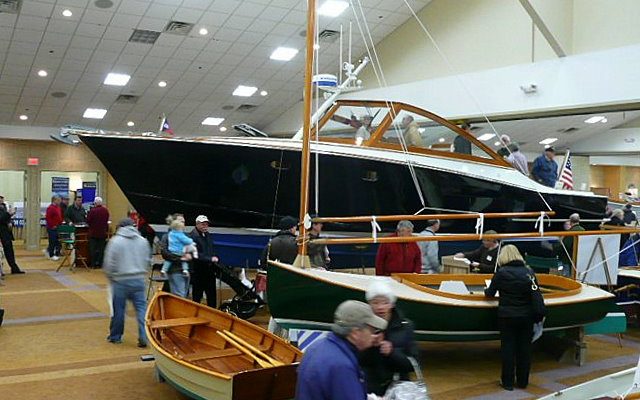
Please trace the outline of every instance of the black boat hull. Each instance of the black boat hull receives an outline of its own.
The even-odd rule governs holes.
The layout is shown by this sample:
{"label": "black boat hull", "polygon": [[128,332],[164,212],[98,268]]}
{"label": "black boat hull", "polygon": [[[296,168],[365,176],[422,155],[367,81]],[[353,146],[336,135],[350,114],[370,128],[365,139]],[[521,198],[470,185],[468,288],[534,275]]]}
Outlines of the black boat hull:
{"label": "black boat hull", "polygon": [[[199,214],[208,214],[216,226],[246,228],[273,228],[281,216],[299,214],[300,151],[187,141],[101,136],[80,137],[107,168],[133,206],[151,223],[164,223],[167,214],[181,212],[191,222]],[[407,166],[396,163],[323,153],[319,158],[319,214],[323,216],[412,214],[423,208]],[[462,210],[487,213],[494,212],[540,211],[548,209],[536,191],[492,181],[491,176],[481,179],[430,168],[415,168],[427,207],[438,209]],[[555,194],[543,194],[544,199],[556,213],[556,218],[566,218],[576,211],[584,219],[597,219],[603,217],[607,201],[605,197]],[[485,220],[485,229],[495,229],[501,232],[533,231],[533,223],[498,220]],[[472,232],[476,220],[443,221],[442,231],[447,232]],[[368,224],[334,224],[326,229],[350,231],[371,231]],[[315,210],[315,154],[312,155],[310,210]],[[391,231],[394,225],[388,224],[382,228]]]}

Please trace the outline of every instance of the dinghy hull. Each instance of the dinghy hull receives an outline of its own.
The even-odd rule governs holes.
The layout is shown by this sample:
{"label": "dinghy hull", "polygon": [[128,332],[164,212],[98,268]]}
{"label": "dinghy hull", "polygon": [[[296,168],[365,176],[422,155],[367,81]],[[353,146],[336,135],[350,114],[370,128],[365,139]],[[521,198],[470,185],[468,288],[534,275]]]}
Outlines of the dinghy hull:
{"label": "dinghy hull", "polygon": [[[329,329],[335,308],[343,301],[353,299],[364,301],[366,288],[375,277],[320,271],[303,270],[274,262],[269,271],[268,297],[271,314],[283,328],[308,329]],[[498,339],[497,314],[497,301],[478,297],[469,300],[441,297],[419,291],[387,278],[398,296],[397,305],[407,317],[414,322],[417,341],[470,341]],[[604,318],[615,298],[607,292],[558,277],[553,277],[580,285],[580,292],[564,298],[546,299],[548,314],[545,324],[545,330],[558,330],[584,325]],[[476,279],[490,279],[491,275],[474,275]],[[539,279],[544,286],[545,277],[540,274]],[[445,279],[454,279],[448,275]]]}

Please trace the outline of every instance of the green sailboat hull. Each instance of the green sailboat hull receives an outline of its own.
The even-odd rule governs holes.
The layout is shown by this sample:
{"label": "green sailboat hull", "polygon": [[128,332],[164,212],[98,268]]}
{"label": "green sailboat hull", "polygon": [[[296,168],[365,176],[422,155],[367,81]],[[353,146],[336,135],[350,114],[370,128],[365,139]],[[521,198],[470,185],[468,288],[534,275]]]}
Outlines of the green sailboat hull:
{"label": "green sailboat hull", "polygon": [[[365,288],[352,287],[299,272],[294,269],[275,265],[270,267],[268,274],[268,301],[271,314],[284,329],[328,329],[333,319],[333,312],[340,303],[349,299],[365,301]],[[399,297],[396,305],[415,324],[416,338],[423,341],[473,341],[498,339],[497,314],[497,301],[488,301],[482,306],[478,306],[477,302],[472,302],[468,305],[407,299]],[[545,321],[545,330],[556,330],[588,324],[604,318],[614,302],[614,297],[602,291],[602,295],[587,299],[578,299],[560,304],[547,304],[548,315]]]}

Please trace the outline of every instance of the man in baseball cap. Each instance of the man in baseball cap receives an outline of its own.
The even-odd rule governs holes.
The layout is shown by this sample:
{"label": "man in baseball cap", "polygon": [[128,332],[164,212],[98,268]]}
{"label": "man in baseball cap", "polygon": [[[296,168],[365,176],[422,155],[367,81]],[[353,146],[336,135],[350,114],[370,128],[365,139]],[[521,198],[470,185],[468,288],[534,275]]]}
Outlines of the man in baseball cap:
{"label": "man in baseball cap", "polygon": [[381,330],[387,329],[387,321],[375,315],[369,305],[359,301],[349,300],[340,304],[334,314],[333,332],[315,342],[305,350],[305,354],[298,369],[298,376],[295,400],[322,400],[343,399],[347,393],[349,399],[360,399],[365,400],[367,396],[364,374],[358,363],[358,353],[371,347]]}
{"label": "man in baseball cap", "polygon": [[190,236],[193,240],[198,251],[198,256],[193,261],[193,273],[191,278],[192,290],[192,297],[193,301],[200,303],[205,294],[208,307],[216,308],[216,278],[218,270],[217,264],[219,260],[214,250],[213,236],[209,231],[209,225],[210,221],[206,215],[198,215],[195,220],[195,228],[191,231]]}

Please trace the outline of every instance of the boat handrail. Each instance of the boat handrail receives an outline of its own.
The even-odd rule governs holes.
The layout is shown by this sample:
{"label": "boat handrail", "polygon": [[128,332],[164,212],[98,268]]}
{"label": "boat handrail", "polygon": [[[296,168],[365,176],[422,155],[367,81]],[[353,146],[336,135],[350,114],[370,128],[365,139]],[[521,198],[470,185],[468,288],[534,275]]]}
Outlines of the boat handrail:
{"label": "boat handrail", "polygon": [[405,220],[428,220],[437,219],[444,220],[467,219],[477,219],[481,217],[485,219],[520,217],[538,217],[543,213],[547,216],[555,216],[555,211],[533,211],[531,212],[513,212],[491,213],[464,213],[452,214],[421,214],[417,215],[413,214],[403,215],[362,216],[344,217],[321,217],[313,218],[311,222],[318,223],[355,223],[360,222],[364,223],[373,221],[382,222]]}
{"label": "boat handrail", "polygon": [[[469,294],[462,294],[446,292],[424,286],[425,285],[439,285],[443,280],[461,281],[467,284],[484,286],[486,281],[492,278],[493,274],[445,274],[447,275],[438,274],[434,275],[424,274],[397,273],[399,274],[392,274],[392,278],[396,279],[401,283],[420,291],[439,296],[444,297],[462,300],[494,300],[482,294],[473,293]],[[541,286],[550,286],[562,289],[561,291],[544,291],[544,299],[560,298],[567,297],[579,294],[582,289],[582,285],[577,281],[554,275],[541,274],[537,277]]]}
{"label": "boat handrail", "polygon": [[468,241],[493,240],[525,238],[572,237],[580,236],[601,235],[626,234],[632,232],[640,233],[640,228],[624,228],[626,229],[579,231],[546,231],[541,234],[537,232],[507,233],[487,234],[456,234],[429,236],[414,236],[402,237],[398,236],[380,237],[340,238],[329,238],[309,239],[309,242],[316,244],[336,245],[355,244],[396,243],[439,241]]}

